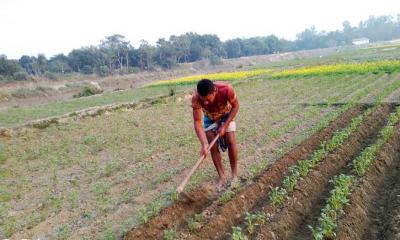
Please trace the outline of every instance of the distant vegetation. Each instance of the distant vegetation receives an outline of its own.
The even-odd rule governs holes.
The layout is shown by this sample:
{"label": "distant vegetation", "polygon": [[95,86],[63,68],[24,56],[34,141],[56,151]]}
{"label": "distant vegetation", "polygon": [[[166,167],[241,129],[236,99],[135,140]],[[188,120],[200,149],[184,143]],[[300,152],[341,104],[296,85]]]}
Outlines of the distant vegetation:
{"label": "distant vegetation", "polygon": [[350,74],[352,73],[357,74],[378,73],[380,72],[391,73],[395,71],[399,71],[400,67],[400,60],[380,60],[382,61],[367,62],[363,63],[347,64],[336,64],[315,66],[305,67],[304,68],[288,70],[273,74],[272,73],[272,77],[277,78],[293,76],[310,76],[325,75]]}
{"label": "distant vegetation", "polygon": [[4,55],[0,55],[0,82],[14,80],[22,81],[27,80],[32,76],[37,76],[56,79],[59,74],[77,73],[88,74],[97,74],[101,76],[130,73],[142,71],[149,71],[159,68],[170,69],[181,63],[186,63],[201,60],[207,60],[212,64],[219,64],[222,58],[235,58],[245,56],[260,55],[291,51],[339,46],[351,44],[352,40],[356,38],[365,37],[374,42],[400,38],[400,13],[395,21],[392,16],[371,17],[365,21],[361,21],[356,27],[352,27],[348,21],[343,22],[343,29],[329,32],[322,31],[318,32],[313,26],[298,34],[296,41],[289,41],[272,35],[265,37],[254,37],[246,39],[240,38],[233,39],[222,42],[217,35],[207,34],[188,33],[177,36],[173,35],[168,40],[160,38],[154,46],[143,40],[138,48],[134,48],[124,36],[116,34],[107,37],[97,46],[84,47],[72,50],[68,55],[59,54],[47,59],[45,55],[31,56],[24,55],[18,60],[9,59]]}
{"label": "distant vegetation", "polygon": [[257,76],[269,73],[271,72],[271,70],[265,69],[259,69],[255,70],[245,71],[227,72],[215,73],[199,75],[194,75],[175,79],[169,80],[164,80],[154,83],[147,85],[149,86],[172,85],[179,85],[190,84],[196,82],[200,79],[206,78],[212,80],[219,80],[230,81]]}

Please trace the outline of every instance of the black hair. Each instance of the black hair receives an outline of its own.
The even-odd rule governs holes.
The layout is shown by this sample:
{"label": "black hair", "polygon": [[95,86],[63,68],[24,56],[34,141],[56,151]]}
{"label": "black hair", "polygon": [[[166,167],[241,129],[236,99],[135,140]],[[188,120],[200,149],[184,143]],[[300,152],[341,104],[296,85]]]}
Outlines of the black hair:
{"label": "black hair", "polygon": [[207,79],[203,79],[199,81],[197,85],[197,92],[203,97],[204,97],[210,94],[214,91],[215,87],[213,82],[211,80]]}

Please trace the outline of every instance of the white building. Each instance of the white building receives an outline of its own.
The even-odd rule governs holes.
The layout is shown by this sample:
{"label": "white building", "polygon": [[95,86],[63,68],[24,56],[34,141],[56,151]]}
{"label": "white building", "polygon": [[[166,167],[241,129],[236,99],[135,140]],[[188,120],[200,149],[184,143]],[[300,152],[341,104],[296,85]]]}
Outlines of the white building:
{"label": "white building", "polygon": [[359,38],[357,39],[353,39],[352,42],[353,45],[360,45],[367,44],[369,43],[369,39],[367,38]]}

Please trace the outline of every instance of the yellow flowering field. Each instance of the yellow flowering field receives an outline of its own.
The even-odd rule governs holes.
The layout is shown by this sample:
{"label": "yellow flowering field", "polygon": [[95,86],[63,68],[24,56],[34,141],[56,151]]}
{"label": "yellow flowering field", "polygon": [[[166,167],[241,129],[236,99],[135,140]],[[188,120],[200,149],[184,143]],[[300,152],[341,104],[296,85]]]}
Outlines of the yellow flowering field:
{"label": "yellow flowering field", "polygon": [[193,83],[205,78],[208,79],[213,80],[217,80],[230,81],[252,77],[269,73],[272,71],[269,69],[258,69],[256,70],[243,71],[231,72],[225,72],[206,74],[198,75],[194,75],[180,78],[168,80],[163,80],[147,85],[148,86],[172,85],[176,85],[187,84]]}
{"label": "yellow flowering field", "polygon": [[324,75],[331,75],[347,73],[351,73],[364,74],[368,73],[389,72],[400,71],[400,60],[381,60],[383,61],[366,62],[362,63],[340,64],[325,65],[315,66],[306,67],[298,69],[286,70],[278,73],[272,74],[272,77],[277,78],[293,76],[301,76]]}

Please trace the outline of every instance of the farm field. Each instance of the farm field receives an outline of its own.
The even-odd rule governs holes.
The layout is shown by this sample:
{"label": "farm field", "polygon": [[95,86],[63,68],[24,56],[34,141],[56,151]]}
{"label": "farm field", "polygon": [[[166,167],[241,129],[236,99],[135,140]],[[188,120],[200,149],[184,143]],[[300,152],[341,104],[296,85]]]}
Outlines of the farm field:
{"label": "farm field", "polygon": [[[400,211],[398,182],[400,175],[400,82],[399,61],[379,61],[396,59],[383,48],[364,49],[352,57],[365,60],[365,52],[369,50],[376,65],[354,64],[354,61],[343,62],[347,70],[335,69],[329,72],[325,66],[297,70],[296,63],[288,62],[292,66],[258,66],[262,73],[250,76],[242,75],[231,80],[240,101],[240,110],[236,119],[238,130],[236,135],[239,151],[239,186],[229,187],[219,193],[215,191],[213,183],[217,176],[210,159],[204,163],[192,178],[186,190],[196,201],[190,202],[178,198],[174,190],[186,172],[198,158],[199,143],[193,129],[190,95],[194,87],[193,83],[178,84],[174,82],[132,91],[115,92],[109,95],[76,100],[70,105],[27,107],[22,114],[18,109],[3,110],[0,116],[1,126],[15,128],[37,118],[63,114],[86,107],[131,101],[152,101],[142,108],[121,108],[111,111],[105,111],[96,116],[52,124],[41,129],[29,127],[9,137],[0,137],[0,237],[42,239],[296,239],[328,239],[334,236],[338,239],[380,239],[398,239],[400,235],[399,223]],[[228,156],[223,154],[225,169],[229,169]]]}
{"label": "farm field", "polygon": [[[137,102],[162,96],[170,96],[171,90],[177,93],[188,92],[193,86],[182,84],[169,85],[165,86],[164,81],[154,82],[150,77],[146,85],[152,84],[157,86],[150,87],[142,87],[114,92],[109,92],[82,99],[72,99],[64,101],[51,101],[45,104],[28,104],[32,106],[4,107],[0,107],[0,127],[12,127],[21,126],[30,121],[50,117],[59,116],[91,107],[97,107],[106,105]],[[330,65],[338,63],[364,63],[370,61],[388,60],[397,59],[400,54],[400,44],[388,45],[383,44],[359,49],[341,49],[336,52],[332,50],[325,52],[322,50],[295,52],[289,54],[293,60],[275,60],[265,64],[259,64],[252,66],[246,66],[241,69],[239,74],[226,72],[226,74],[220,72],[213,74],[206,75],[208,78],[235,81],[241,78],[251,77],[251,75],[269,75],[283,70],[281,69],[295,69],[310,66],[317,66],[323,64]],[[248,61],[260,62],[267,61],[268,57],[272,59],[275,55],[266,55],[268,56],[249,57]],[[174,81],[191,80],[190,84],[203,75],[195,75],[171,80]],[[241,59],[237,59],[235,65],[245,64],[247,60]],[[314,56],[320,51],[319,57]],[[227,63],[228,65],[234,63]]]}

